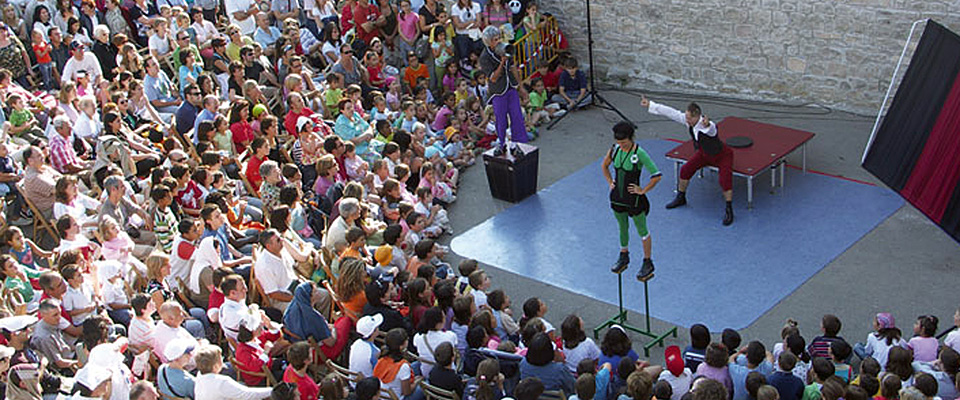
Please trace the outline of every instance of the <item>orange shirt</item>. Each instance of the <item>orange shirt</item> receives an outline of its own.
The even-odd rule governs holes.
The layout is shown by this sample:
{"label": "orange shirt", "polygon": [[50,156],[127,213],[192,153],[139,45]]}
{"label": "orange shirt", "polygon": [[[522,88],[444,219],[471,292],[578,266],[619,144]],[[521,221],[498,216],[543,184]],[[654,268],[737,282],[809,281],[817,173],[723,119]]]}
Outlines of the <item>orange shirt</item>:
{"label": "orange shirt", "polygon": [[411,66],[404,69],[403,78],[408,85],[412,92],[412,88],[416,86],[417,79],[422,77],[429,80],[429,73],[428,69],[425,64],[421,63],[418,69],[414,70]]}

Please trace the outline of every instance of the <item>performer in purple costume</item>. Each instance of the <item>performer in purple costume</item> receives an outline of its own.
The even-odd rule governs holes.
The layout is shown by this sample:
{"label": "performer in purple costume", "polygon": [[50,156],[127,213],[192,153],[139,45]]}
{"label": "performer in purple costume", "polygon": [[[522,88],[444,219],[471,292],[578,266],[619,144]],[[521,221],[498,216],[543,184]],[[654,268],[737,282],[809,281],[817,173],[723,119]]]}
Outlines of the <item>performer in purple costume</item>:
{"label": "performer in purple costume", "polygon": [[[508,123],[511,129],[511,141],[524,143],[528,141],[523,114],[518,93],[516,89],[519,82],[519,71],[515,65],[510,65],[510,56],[506,52],[506,48],[501,43],[501,33],[498,27],[488,26],[481,34],[485,45],[479,61],[480,67],[489,77],[489,92],[494,111],[498,142],[495,155],[505,154],[506,146],[505,136]],[[515,156],[523,154],[514,146],[511,151]]]}

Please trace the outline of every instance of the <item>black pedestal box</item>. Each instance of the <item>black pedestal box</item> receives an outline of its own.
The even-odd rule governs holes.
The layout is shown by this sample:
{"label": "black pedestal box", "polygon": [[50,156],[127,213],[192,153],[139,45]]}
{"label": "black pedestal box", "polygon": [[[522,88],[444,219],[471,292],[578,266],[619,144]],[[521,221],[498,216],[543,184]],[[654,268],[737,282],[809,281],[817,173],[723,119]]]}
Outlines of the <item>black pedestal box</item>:
{"label": "black pedestal box", "polygon": [[534,146],[520,143],[516,145],[523,151],[524,155],[515,159],[511,154],[497,157],[493,156],[494,149],[483,152],[483,161],[491,193],[494,198],[515,203],[535,193],[537,189],[539,150]]}

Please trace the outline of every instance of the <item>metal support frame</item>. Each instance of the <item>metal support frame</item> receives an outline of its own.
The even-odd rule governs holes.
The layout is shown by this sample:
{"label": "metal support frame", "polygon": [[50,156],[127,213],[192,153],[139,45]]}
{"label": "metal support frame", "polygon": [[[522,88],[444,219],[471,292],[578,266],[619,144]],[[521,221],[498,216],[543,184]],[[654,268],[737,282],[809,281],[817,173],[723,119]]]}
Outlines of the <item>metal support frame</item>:
{"label": "metal support frame", "polygon": [[652,274],[641,280],[644,287],[644,311],[646,327],[645,329],[633,326],[627,323],[627,311],[623,307],[622,272],[617,274],[618,288],[618,313],[593,329],[594,338],[599,340],[599,332],[604,329],[614,325],[618,325],[626,330],[638,333],[653,339],[643,345],[645,357],[649,357],[649,349],[656,345],[663,346],[665,338],[671,335],[676,338],[678,329],[675,325],[660,335],[651,330],[648,281],[655,276]]}

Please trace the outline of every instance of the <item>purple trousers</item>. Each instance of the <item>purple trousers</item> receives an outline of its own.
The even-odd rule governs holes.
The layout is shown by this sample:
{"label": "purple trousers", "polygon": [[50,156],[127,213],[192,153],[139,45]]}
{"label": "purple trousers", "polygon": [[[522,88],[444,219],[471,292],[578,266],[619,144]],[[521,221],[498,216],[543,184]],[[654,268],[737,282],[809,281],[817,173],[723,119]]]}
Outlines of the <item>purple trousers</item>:
{"label": "purple trousers", "polygon": [[492,103],[496,120],[495,124],[499,142],[501,144],[505,144],[505,135],[508,123],[508,114],[509,116],[509,124],[511,128],[511,138],[513,142],[525,143],[528,141],[523,112],[520,103],[519,95],[516,89],[510,87],[506,92],[501,95],[497,95],[492,98]]}

